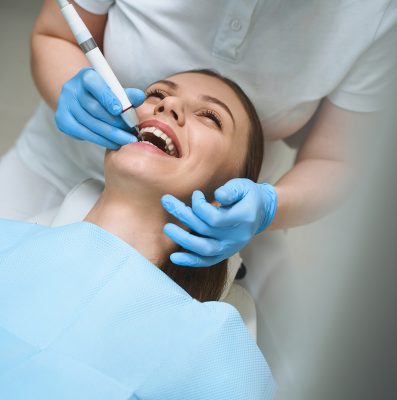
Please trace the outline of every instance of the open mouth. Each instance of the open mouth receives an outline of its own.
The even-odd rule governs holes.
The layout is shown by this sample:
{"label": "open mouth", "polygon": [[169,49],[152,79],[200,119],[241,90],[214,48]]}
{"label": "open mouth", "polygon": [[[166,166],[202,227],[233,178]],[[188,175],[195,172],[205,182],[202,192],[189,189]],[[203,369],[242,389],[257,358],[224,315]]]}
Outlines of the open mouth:
{"label": "open mouth", "polygon": [[138,141],[150,144],[158,148],[167,154],[173,157],[179,158],[179,153],[177,148],[175,144],[171,138],[158,127],[150,126],[145,126],[139,130]]}

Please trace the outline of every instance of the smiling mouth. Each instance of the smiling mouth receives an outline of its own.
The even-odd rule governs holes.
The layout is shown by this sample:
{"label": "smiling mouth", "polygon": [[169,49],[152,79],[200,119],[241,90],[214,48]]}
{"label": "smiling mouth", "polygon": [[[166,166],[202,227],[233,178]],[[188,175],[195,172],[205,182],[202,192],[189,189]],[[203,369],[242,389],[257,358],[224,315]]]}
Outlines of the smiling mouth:
{"label": "smiling mouth", "polygon": [[138,141],[140,142],[147,143],[153,145],[161,150],[167,154],[173,157],[179,158],[178,150],[170,137],[157,127],[145,127],[140,129],[139,128]]}

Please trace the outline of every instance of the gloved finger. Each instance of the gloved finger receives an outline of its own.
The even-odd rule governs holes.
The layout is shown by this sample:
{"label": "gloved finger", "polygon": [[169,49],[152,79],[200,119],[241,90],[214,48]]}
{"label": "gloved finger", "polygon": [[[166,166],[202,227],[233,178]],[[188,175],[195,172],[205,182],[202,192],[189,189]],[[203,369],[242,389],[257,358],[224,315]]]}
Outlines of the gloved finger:
{"label": "gloved finger", "polygon": [[143,103],[145,99],[145,95],[143,91],[139,89],[135,88],[126,88],[125,91],[130,101],[134,108],[138,107],[139,106]]}
{"label": "gloved finger", "polygon": [[185,205],[183,202],[171,195],[164,195],[161,199],[162,204],[166,211],[182,222],[186,226],[197,233],[204,236],[211,236],[211,229],[206,223],[201,220],[195,215],[190,207]]}
{"label": "gloved finger", "polygon": [[215,191],[214,194],[215,199],[224,206],[229,206],[239,201],[244,198],[248,191],[250,187],[249,181],[245,179],[237,178],[229,181]]}
{"label": "gloved finger", "polygon": [[204,194],[200,191],[194,191],[192,197],[192,209],[194,213],[198,217],[211,227],[219,228],[230,227],[234,227],[236,223],[235,218],[232,218],[230,222],[227,213],[230,211],[226,208],[218,208],[206,201]]}
{"label": "gloved finger", "polygon": [[92,117],[110,125],[125,131],[129,131],[129,127],[120,116],[115,116],[109,113],[90,93],[86,91],[82,91],[82,93],[79,97],[79,103],[83,109],[89,113]]}
{"label": "gloved finger", "polygon": [[87,128],[83,125],[82,125],[71,116],[70,115],[62,118],[60,118],[58,113],[56,113],[56,119],[57,125],[59,130],[76,139],[81,140],[86,140],[112,150],[117,150],[120,146],[113,142],[107,139],[92,132]]}
{"label": "gloved finger", "polygon": [[205,238],[196,236],[186,231],[180,227],[171,223],[169,223],[164,226],[163,230],[166,235],[171,238],[174,242],[178,244],[187,250],[198,254],[202,256],[214,256],[222,254],[222,244],[217,240],[209,238]]}
{"label": "gloved finger", "polygon": [[177,252],[171,254],[170,258],[173,263],[178,265],[192,267],[206,267],[214,265],[221,261],[222,261],[222,257],[218,256],[212,257],[203,257],[196,254],[193,254],[181,252]]}
{"label": "gloved finger", "polygon": [[[101,121],[96,119],[80,107],[72,105],[71,112],[77,122],[86,127],[89,131],[102,137],[121,146],[137,141],[137,138],[132,134],[107,124]],[[86,141],[90,139],[85,138]]]}
{"label": "gloved finger", "polygon": [[[95,98],[99,101],[102,106],[112,115],[119,115],[122,111],[122,107],[120,102],[105,81],[93,68],[87,68],[82,70],[82,74],[81,79],[83,87],[86,90]],[[78,91],[79,99],[82,93],[81,91]]]}

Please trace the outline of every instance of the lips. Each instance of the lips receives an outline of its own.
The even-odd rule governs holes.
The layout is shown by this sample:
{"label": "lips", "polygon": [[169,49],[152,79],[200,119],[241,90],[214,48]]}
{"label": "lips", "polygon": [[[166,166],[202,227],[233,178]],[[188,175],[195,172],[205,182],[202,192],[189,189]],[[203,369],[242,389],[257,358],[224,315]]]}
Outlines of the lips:
{"label": "lips", "polygon": [[182,151],[180,143],[175,133],[170,126],[165,123],[155,119],[150,119],[152,120],[148,120],[144,121],[138,125],[138,128],[141,129],[147,127],[154,127],[159,129],[162,131],[171,139],[175,146],[177,151],[178,156],[177,158],[183,157],[182,156]]}

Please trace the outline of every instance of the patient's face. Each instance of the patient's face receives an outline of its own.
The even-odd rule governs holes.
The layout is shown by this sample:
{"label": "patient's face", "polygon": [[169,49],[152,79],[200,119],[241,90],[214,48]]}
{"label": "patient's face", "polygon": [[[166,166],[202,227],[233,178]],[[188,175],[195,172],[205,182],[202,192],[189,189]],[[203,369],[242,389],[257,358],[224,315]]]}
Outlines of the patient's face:
{"label": "patient's face", "polygon": [[136,110],[140,123],[140,133],[145,141],[127,145],[116,151],[108,152],[105,159],[105,173],[107,181],[118,182],[132,181],[143,184],[160,195],[170,193],[182,199],[188,199],[194,189],[200,189],[209,195],[219,186],[228,180],[237,176],[243,164],[247,149],[249,125],[248,116],[234,91],[218,78],[196,73],[185,73],[175,75],[153,84],[147,88],[145,102]]}

